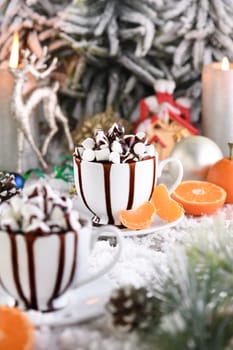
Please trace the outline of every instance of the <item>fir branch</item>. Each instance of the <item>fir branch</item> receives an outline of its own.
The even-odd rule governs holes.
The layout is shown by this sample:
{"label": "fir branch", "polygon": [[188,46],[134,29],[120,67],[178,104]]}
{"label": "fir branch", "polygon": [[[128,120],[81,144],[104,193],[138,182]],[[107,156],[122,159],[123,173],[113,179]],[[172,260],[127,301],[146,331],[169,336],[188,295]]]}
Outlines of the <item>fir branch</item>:
{"label": "fir branch", "polygon": [[163,12],[162,15],[165,20],[168,20],[175,17],[182,15],[187,9],[189,5],[189,3],[185,0],[180,0],[176,7],[173,7],[172,5],[172,9],[169,9]]}
{"label": "fir branch", "polygon": [[230,38],[222,34],[220,31],[216,30],[215,37],[218,42],[221,43],[222,46],[228,50],[231,55],[233,55],[233,40]]}
{"label": "fir branch", "polygon": [[[188,63],[182,66],[173,66],[171,70],[172,75],[172,79],[185,81],[186,78],[187,80],[187,75],[189,80],[190,78],[190,74],[188,77],[188,75],[191,69],[191,65],[192,64]],[[196,79],[198,78],[198,74],[196,74],[193,70],[193,74],[192,78],[194,79]],[[183,95],[187,95],[187,90],[183,92]],[[199,92],[200,94],[200,89]]]}
{"label": "fir branch", "polygon": [[198,29],[202,29],[206,27],[209,11],[209,4],[208,0],[203,0],[200,2],[200,6],[197,13],[196,28]]}
{"label": "fir branch", "polygon": [[144,3],[135,1],[133,2],[130,0],[126,0],[124,1],[127,6],[133,10],[139,13],[143,13],[144,14],[154,23],[158,22],[157,21],[157,18],[158,16],[156,11],[152,11],[151,8],[148,3]]}
{"label": "fir branch", "polygon": [[102,35],[105,29],[111,21],[115,8],[115,4],[112,0],[112,2],[108,2],[101,17],[98,25],[95,30],[95,36],[99,36]]}
{"label": "fir branch", "polygon": [[108,79],[108,92],[106,100],[106,106],[109,107],[114,105],[114,102],[116,99],[117,94],[119,89],[120,79],[119,69],[114,68],[110,70],[110,71]]}
{"label": "fir branch", "polygon": [[75,24],[64,22],[61,21],[60,24],[60,29],[69,34],[74,34],[88,36],[86,35],[94,34],[94,27],[86,27]]}
{"label": "fir branch", "polygon": [[209,20],[207,23],[205,28],[203,29],[195,29],[190,31],[185,35],[185,39],[190,40],[190,39],[194,39],[199,40],[204,39],[208,37],[213,34],[215,30],[214,25],[212,20]]}
{"label": "fir branch", "polygon": [[205,40],[196,40],[193,46],[193,64],[196,71],[200,71],[201,68],[203,63],[203,59],[205,48]]}
{"label": "fir branch", "polygon": [[132,61],[129,57],[125,56],[122,56],[118,58],[118,60],[124,67],[128,69],[134,74],[144,81],[148,84],[153,86],[154,82],[155,82],[155,78],[149,73],[140,66]]}
{"label": "fir branch", "polygon": [[156,78],[163,78],[164,76],[164,74],[162,70],[158,68],[154,65],[150,64],[145,58],[137,57],[131,54],[129,54],[128,57],[133,61],[144,69],[147,69],[149,73],[153,75]]}
{"label": "fir branch", "polygon": [[192,44],[190,40],[185,40],[181,41],[176,50],[174,54],[174,64],[177,66],[181,66],[183,65],[186,60],[187,62],[187,56],[188,56],[190,51],[191,45]]}
{"label": "fir branch", "polygon": [[184,350],[191,349],[204,350],[208,349],[215,350],[228,350],[232,348],[232,338],[233,316],[232,306],[233,288],[233,246],[232,242],[233,234],[233,226],[226,228],[222,219],[218,218],[213,226],[206,225],[201,232],[199,228],[191,230],[190,236],[187,240],[185,249],[178,247],[171,253],[168,262],[169,269],[167,274],[167,278],[162,288],[158,289],[156,284],[152,284],[156,298],[156,306],[159,302],[161,314],[157,329],[154,329],[152,324],[148,325],[147,329],[142,330],[138,329],[138,333],[143,341],[150,344],[150,347],[162,350]]}
{"label": "fir branch", "polygon": [[64,21],[69,22],[75,24],[79,23],[79,25],[87,27],[89,26],[94,27],[98,24],[100,20],[100,16],[96,16],[90,17],[92,16],[86,16],[77,14],[70,9],[70,10],[65,13],[67,14],[60,14],[61,21],[62,20],[66,20]]}
{"label": "fir branch", "polygon": [[115,56],[120,53],[119,52],[120,45],[118,35],[118,25],[116,19],[113,17],[110,22],[107,28],[107,31],[110,48],[110,56]]}
{"label": "fir branch", "polygon": [[155,29],[153,23],[144,15],[138,12],[132,12],[128,7],[124,7],[121,12],[121,21],[129,22],[137,24],[137,23],[145,27],[146,32],[144,38],[144,45],[143,50],[141,53],[142,56],[146,55],[146,54],[149,50],[151,48],[154,37]]}

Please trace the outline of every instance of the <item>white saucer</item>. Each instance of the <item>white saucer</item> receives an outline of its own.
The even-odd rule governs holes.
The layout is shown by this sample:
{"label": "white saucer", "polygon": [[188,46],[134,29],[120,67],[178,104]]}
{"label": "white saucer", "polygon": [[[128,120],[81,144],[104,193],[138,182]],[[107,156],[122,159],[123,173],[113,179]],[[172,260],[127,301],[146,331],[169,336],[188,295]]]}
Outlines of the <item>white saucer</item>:
{"label": "white saucer", "polygon": [[[120,229],[125,237],[134,236],[140,236],[154,233],[163,230],[168,229],[174,226],[175,226],[183,220],[184,216],[184,213],[180,218],[172,222],[168,222],[163,220],[161,220],[156,214],[154,220],[151,226],[145,229],[139,230],[132,230],[125,228]],[[92,216],[82,203],[81,201],[76,199],[76,203],[75,204],[78,210],[83,214],[90,219],[91,219]],[[95,230],[98,227],[94,227]]]}
{"label": "white saucer", "polygon": [[183,220],[184,216],[183,214],[180,218],[172,222],[169,222],[162,220],[157,216],[155,216],[155,218],[151,226],[145,229],[139,230],[132,230],[125,228],[121,229],[122,232],[125,237],[134,236],[140,236],[150,234],[163,230],[168,229],[174,226],[175,226]]}
{"label": "white saucer", "polygon": [[[60,310],[53,312],[42,313],[37,311],[31,310],[25,312],[35,326],[47,325],[50,326],[65,326],[75,324],[86,321],[99,316],[103,314],[105,305],[109,298],[110,294],[113,289],[113,284],[106,277],[102,277],[96,280],[74,290],[69,291],[68,294],[69,301],[66,307]],[[0,304],[9,305],[12,299],[3,295],[0,295]]]}

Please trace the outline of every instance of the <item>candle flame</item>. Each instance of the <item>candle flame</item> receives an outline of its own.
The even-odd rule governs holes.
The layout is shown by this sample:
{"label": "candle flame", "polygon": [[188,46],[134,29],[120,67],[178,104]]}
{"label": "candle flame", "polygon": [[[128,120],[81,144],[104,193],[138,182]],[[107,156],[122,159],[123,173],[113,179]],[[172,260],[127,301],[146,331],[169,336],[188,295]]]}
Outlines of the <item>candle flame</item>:
{"label": "candle flame", "polygon": [[227,71],[230,69],[230,65],[229,61],[227,57],[224,57],[222,61],[222,62],[221,66],[222,70]]}
{"label": "candle flame", "polygon": [[13,41],[11,53],[10,57],[9,66],[11,68],[16,68],[18,67],[19,59],[19,37],[18,32],[15,32],[13,37]]}

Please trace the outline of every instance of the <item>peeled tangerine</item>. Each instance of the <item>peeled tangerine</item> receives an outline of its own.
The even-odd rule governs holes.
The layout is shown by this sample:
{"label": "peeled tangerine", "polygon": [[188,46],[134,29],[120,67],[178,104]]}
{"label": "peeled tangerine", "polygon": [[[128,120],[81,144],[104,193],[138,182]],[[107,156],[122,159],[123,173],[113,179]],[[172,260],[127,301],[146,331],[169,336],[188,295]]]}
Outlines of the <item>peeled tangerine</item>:
{"label": "peeled tangerine", "polygon": [[159,184],[159,185],[155,187],[151,198],[151,202],[156,210],[156,214],[162,219],[166,221],[171,222],[178,220],[183,214],[184,212],[183,207],[170,197],[168,190],[166,186],[162,184]]}
{"label": "peeled tangerine", "polygon": [[152,224],[155,214],[165,221],[172,222],[177,220],[183,215],[184,211],[182,207],[175,201],[171,199],[168,191],[165,185],[161,184],[154,188],[150,201],[146,201],[138,207],[134,209],[128,210],[124,210],[120,211],[119,216],[121,223],[126,227],[133,230],[138,230],[148,228]]}
{"label": "peeled tangerine", "polygon": [[121,223],[126,227],[133,230],[137,230],[144,229],[149,227],[153,221],[155,213],[154,206],[148,201],[147,201],[143,203],[138,207],[134,209],[120,211],[119,216]]}
{"label": "peeled tangerine", "polygon": [[233,203],[233,143],[228,143],[230,150],[230,152],[229,157],[225,157],[220,160],[210,167],[208,172],[207,175],[207,181],[208,181],[222,187],[225,191],[226,191],[227,195],[225,203]]}

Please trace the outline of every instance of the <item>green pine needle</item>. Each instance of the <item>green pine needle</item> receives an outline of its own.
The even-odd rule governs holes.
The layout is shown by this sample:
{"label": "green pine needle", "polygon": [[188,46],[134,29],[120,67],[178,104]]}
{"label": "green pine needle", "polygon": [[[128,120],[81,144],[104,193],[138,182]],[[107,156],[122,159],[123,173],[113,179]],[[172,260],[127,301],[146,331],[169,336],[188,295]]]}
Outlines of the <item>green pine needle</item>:
{"label": "green pine needle", "polygon": [[161,316],[157,327],[153,329],[152,323],[146,330],[138,331],[142,341],[147,343],[151,349],[166,350],[226,350],[233,349],[233,233],[232,226],[225,227],[222,220],[218,219],[213,226],[204,228],[200,234],[198,232],[199,228],[191,233],[190,241],[186,243],[185,249],[175,249],[172,260],[169,267],[169,272],[162,291],[154,287],[154,292],[160,299],[160,306]]}

